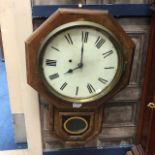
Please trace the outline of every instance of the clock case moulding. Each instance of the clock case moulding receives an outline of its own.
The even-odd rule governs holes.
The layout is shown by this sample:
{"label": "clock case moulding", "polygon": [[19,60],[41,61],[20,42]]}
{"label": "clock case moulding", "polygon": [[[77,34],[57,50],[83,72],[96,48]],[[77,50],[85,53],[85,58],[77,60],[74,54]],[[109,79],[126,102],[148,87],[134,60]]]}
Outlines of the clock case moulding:
{"label": "clock case moulding", "polygon": [[101,105],[117,93],[123,88],[127,85],[130,77],[130,73],[132,62],[132,58],[134,49],[134,45],[132,41],[127,35],[117,21],[106,11],[87,10],[79,9],[58,9],[55,13],[50,16],[42,25],[33,32],[31,36],[27,39],[25,43],[26,49],[26,56],[27,74],[27,78],[28,84],[36,90],[42,96],[50,103],[61,109],[70,108],[73,106],[71,102],[65,101],[59,98],[54,95],[47,89],[42,80],[38,67],[38,52],[44,38],[53,30],[63,24],[64,24],[75,21],[90,21],[102,25],[108,29],[114,34],[121,44],[123,53],[124,67],[123,73],[121,77],[119,82],[116,85],[112,91],[105,96],[95,101],[83,103],[82,104],[81,108],[86,109],[93,109],[98,107]]}
{"label": "clock case moulding", "polygon": [[[53,107],[53,116],[51,122],[52,120],[53,124],[52,128],[48,134],[46,135],[50,134],[53,136],[54,136],[60,140],[63,144],[65,141],[65,146],[68,147],[73,146],[71,147],[83,146],[92,139],[94,138],[101,132],[103,119],[103,108],[98,108],[92,111],[63,111],[63,112],[59,109]],[[88,126],[86,130],[83,132],[78,134],[74,134],[66,132],[64,129],[64,117],[72,118],[75,117],[79,117],[84,118],[87,122]]]}

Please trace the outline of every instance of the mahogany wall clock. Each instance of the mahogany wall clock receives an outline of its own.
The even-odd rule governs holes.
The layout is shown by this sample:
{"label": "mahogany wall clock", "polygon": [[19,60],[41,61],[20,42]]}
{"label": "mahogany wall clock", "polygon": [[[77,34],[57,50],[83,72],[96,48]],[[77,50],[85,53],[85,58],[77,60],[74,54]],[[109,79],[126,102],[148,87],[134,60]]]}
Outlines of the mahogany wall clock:
{"label": "mahogany wall clock", "polygon": [[60,140],[70,145],[81,145],[90,140],[100,132],[103,119],[103,104],[127,85],[130,75],[130,70],[132,62],[132,57],[134,48],[134,44],[121,27],[107,12],[91,10],[73,9],[59,9],[40,26],[29,38],[26,42],[27,79],[29,84],[35,89],[52,105],[54,105],[54,116],[48,119],[53,122],[53,134],[60,138]]}

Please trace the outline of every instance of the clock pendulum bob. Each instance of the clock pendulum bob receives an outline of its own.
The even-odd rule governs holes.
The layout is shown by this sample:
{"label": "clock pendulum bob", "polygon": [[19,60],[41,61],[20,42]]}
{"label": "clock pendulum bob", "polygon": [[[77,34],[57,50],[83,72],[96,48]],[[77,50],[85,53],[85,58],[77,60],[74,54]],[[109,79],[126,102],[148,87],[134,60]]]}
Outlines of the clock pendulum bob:
{"label": "clock pendulum bob", "polygon": [[117,22],[107,11],[101,11],[77,9],[59,9],[50,17],[30,36],[26,42],[26,52],[27,74],[28,84],[38,91],[41,96],[43,96],[49,104],[53,105],[53,109],[52,116],[50,118],[53,122],[53,132],[60,140],[69,145],[82,145],[93,138],[95,136],[101,131],[103,115],[104,103],[108,101],[113,96],[125,87],[128,83],[130,75],[134,45],[132,41]]}

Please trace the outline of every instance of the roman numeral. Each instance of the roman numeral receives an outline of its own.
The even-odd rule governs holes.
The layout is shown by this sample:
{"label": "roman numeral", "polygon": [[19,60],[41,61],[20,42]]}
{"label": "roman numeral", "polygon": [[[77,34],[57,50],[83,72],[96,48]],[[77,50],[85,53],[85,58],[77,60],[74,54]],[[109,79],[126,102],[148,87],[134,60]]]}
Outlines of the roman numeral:
{"label": "roman numeral", "polygon": [[78,95],[79,90],[79,86],[76,87],[75,95]]}
{"label": "roman numeral", "polygon": [[68,32],[65,36],[65,38],[69,44],[73,44],[73,42],[69,33]]}
{"label": "roman numeral", "polygon": [[52,80],[57,79],[55,78],[59,78],[59,74],[57,73],[51,75],[48,77]]}
{"label": "roman numeral", "polygon": [[59,88],[62,90],[67,86],[67,82],[63,83],[63,85]]}
{"label": "roman numeral", "polygon": [[56,66],[56,62],[58,61],[54,60],[46,59],[46,65],[49,66]]}
{"label": "roman numeral", "polygon": [[51,48],[57,51],[61,51],[60,50],[52,46]]}
{"label": "roman numeral", "polygon": [[106,67],[103,69],[114,69],[114,67]]}
{"label": "roman numeral", "polygon": [[102,54],[104,57],[105,58],[111,55],[112,53],[113,55],[113,51],[111,50]]}
{"label": "roman numeral", "polygon": [[87,43],[88,39],[89,32],[82,32],[82,42]]}
{"label": "roman numeral", "polygon": [[95,44],[98,49],[104,44],[105,40],[99,36],[96,41]]}
{"label": "roman numeral", "polygon": [[100,77],[98,79],[101,83],[106,84],[108,81],[107,80]]}
{"label": "roman numeral", "polygon": [[95,90],[93,86],[89,83],[87,84],[87,88],[90,94],[94,92],[95,92]]}

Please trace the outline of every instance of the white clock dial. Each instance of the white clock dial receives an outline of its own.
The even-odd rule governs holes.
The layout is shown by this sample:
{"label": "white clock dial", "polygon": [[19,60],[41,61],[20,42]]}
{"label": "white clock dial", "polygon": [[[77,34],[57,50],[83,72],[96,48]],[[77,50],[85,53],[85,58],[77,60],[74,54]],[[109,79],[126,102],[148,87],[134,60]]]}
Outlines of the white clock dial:
{"label": "white clock dial", "polygon": [[45,41],[40,51],[41,65],[42,72],[45,83],[52,92],[59,97],[69,101],[82,102],[86,102],[94,100],[102,96],[107,94],[114,86],[118,81],[120,77],[120,72],[121,54],[116,44],[116,40],[106,31],[99,26],[101,25],[93,26],[95,24],[91,22],[83,22],[79,25],[76,24],[71,26],[65,25],[61,31],[61,28],[57,29],[54,34],[48,36]]}

